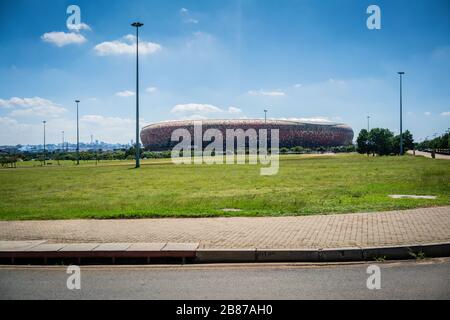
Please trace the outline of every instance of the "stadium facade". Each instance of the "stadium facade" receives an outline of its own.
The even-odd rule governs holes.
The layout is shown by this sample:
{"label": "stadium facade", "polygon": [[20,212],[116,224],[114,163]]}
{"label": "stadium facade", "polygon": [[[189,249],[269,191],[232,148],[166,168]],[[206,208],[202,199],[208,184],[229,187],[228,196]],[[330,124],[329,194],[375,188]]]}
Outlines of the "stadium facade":
{"label": "stadium facade", "polygon": [[[285,147],[290,148],[298,146],[307,147],[325,147],[342,146],[351,144],[354,136],[354,132],[350,126],[344,124],[334,123],[326,123],[304,122],[281,120],[261,120],[242,119],[238,120],[201,120],[203,134],[207,129],[219,129],[225,138],[227,129],[241,129],[245,131],[248,129],[255,129],[257,133],[261,129],[267,129],[269,138],[270,138],[270,129],[279,129],[279,147]],[[194,123],[200,120],[175,120],[156,123],[147,126],[142,129],[140,135],[142,143],[147,150],[160,151],[169,150],[179,142],[177,141],[171,141],[173,131],[177,129],[187,129],[190,133],[193,140],[194,134]],[[204,142],[205,147],[209,142]]]}

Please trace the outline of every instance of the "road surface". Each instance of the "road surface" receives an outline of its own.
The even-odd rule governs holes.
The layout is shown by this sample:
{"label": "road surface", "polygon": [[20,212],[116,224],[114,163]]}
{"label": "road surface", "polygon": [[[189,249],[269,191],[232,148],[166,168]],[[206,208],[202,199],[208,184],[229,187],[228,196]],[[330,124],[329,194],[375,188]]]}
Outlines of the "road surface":
{"label": "road surface", "polygon": [[[417,156],[423,156],[428,158],[432,158],[431,154],[430,152],[426,152],[418,151],[416,149],[415,154]],[[450,155],[438,154],[436,152],[435,157],[437,159],[439,159],[450,160]],[[412,150],[408,150],[407,153],[411,155],[413,155],[413,151]]]}
{"label": "road surface", "polygon": [[263,264],[217,265],[155,266],[91,266],[81,267],[81,290],[68,290],[66,284],[68,276],[65,267],[0,266],[0,299],[450,299],[450,258],[417,260],[379,263],[381,274],[381,290],[368,290],[366,283],[369,276],[366,272],[370,263],[313,265],[301,264]]}

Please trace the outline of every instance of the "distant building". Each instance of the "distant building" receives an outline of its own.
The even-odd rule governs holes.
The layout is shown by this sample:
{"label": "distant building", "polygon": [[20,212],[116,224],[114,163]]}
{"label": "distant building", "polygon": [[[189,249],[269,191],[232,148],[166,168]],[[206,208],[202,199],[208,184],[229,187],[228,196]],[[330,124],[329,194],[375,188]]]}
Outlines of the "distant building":
{"label": "distant building", "polygon": [[[287,147],[289,148],[297,146],[308,147],[318,147],[322,146],[327,147],[348,145],[352,143],[354,133],[351,127],[345,124],[331,123],[325,123],[303,122],[280,120],[246,120],[202,120],[202,134],[209,129],[216,129],[220,130],[225,140],[227,129],[255,129],[257,133],[259,129],[268,129],[269,134],[271,129],[279,129],[279,147]],[[169,121],[152,124],[147,126],[142,129],[140,135],[142,142],[146,149],[158,151],[169,150],[179,142],[171,142],[171,135],[174,130],[182,128],[187,129],[190,133],[193,140],[194,133],[194,120],[184,120],[180,121]],[[204,142],[205,147],[209,142]]]}

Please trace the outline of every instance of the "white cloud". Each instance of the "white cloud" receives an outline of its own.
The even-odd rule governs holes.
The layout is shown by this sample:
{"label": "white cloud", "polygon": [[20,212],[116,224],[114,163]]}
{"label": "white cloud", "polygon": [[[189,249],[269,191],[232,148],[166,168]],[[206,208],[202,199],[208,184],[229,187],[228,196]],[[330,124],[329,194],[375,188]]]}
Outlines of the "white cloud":
{"label": "white cloud", "polygon": [[200,22],[196,19],[191,17],[191,15],[188,9],[187,8],[183,8],[181,9],[180,10],[180,14],[183,18],[183,22],[186,23],[198,24]]}
{"label": "white cloud", "polygon": [[[85,142],[89,142],[91,133],[99,141],[126,143],[135,137],[135,119],[98,115],[85,115],[80,118],[80,141]],[[32,119],[27,118],[30,122],[24,122],[8,117],[0,117],[0,145],[6,144],[9,145],[20,144],[42,144],[42,134],[43,126],[41,121],[36,122]],[[46,125],[47,133],[47,143],[61,143],[61,131],[65,131],[66,142],[76,143],[76,122],[74,118],[67,119],[63,117],[61,118],[49,118]],[[140,119],[142,128],[145,124],[144,119]]]}
{"label": "white cloud", "polygon": [[20,109],[12,111],[9,115],[13,117],[31,117],[35,116],[46,117],[57,117],[67,111],[66,109],[61,107],[52,105],[47,105],[49,106],[40,106],[24,109]]}
{"label": "white cloud", "polygon": [[16,117],[27,117],[38,116],[53,117],[57,117],[67,111],[66,109],[55,103],[49,100],[42,98],[38,97],[30,98],[25,98],[13,97],[7,100],[0,99],[0,106],[7,108],[13,108],[20,107],[20,109],[16,109],[10,112],[9,116]]}
{"label": "white cloud", "polygon": [[237,114],[242,113],[242,110],[236,107],[230,106],[228,109],[228,113],[233,114]]}
{"label": "white cloud", "polygon": [[88,25],[84,23],[79,23],[81,24],[67,24],[68,29],[71,30],[78,32],[81,30],[84,30],[91,31],[91,27]]}
{"label": "white cloud", "polygon": [[88,124],[93,124],[97,126],[110,127],[114,127],[121,126],[125,124],[131,124],[136,123],[134,119],[115,117],[107,117],[100,115],[85,115],[80,118],[80,121],[85,123]]}
{"label": "white cloud", "polygon": [[242,116],[242,110],[236,107],[231,106],[227,109],[223,109],[219,107],[209,104],[187,103],[189,104],[180,104],[176,105],[171,109],[171,113],[176,115],[178,119],[189,120],[197,120],[195,119],[203,120],[207,118],[212,115],[212,119],[219,115],[222,118],[235,117],[238,115]]}
{"label": "white cloud", "polygon": [[0,107],[2,107],[6,108],[11,107],[6,103],[8,102],[2,99],[0,99]]}
{"label": "white cloud", "polygon": [[136,36],[132,34],[129,34],[125,36],[122,38],[130,42],[136,42],[137,37]]}
{"label": "white cloud", "polygon": [[186,113],[189,112],[202,113],[204,114],[218,112],[223,112],[223,110],[213,105],[207,104],[188,103],[190,104],[180,104],[176,105],[172,108],[171,113],[178,114]]}
{"label": "white cloud", "polygon": [[124,90],[126,91],[121,91],[116,93],[115,95],[119,97],[130,97],[135,95],[135,92],[128,90]]}
{"label": "white cloud", "polygon": [[[28,141],[21,137],[28,134],[30,131],[29,125],[19,124],[17,120],[7,117],[0,117],[0,144],[13,145],[21,143],[23,141]],[[40,132],[42,132],[42,126]],[[41,139],[41,136],[38,137]],[[37,140],[34,142],[38,142]]]}
{"label": "white cloud", "polygon": [[17,120],[7,117],[0,117],[0,127],[7,126],[16,125],[18,123]]}
{"label": "white cloud", "polygon": [[424,115],[429,116],[431,115],[431,112],[424,112]]}
{"label": "white cloud", "polygon": [[0,106],[7,107],[18,107],[16,106],[25,107],[34,107],[38,106],[55,105],[54,103],[49,100],[40,97],[26,98],[13,97],[8,100],[6,100],[0,99]]}
{"label": "white cloud", "polygon": [[192,18],[189,18],[183,21],[186,23],[198,24],[200,22],[196,19]]}
{"label": "white cloud", "polygon": [[300,83],[296,83],[298,84],[294,84],[293,87],[296,88],[301,88],[303,85]]}
{"label": "white cloud", "polygon": [[445,111],[447,112],[443,112],[439,115],[444,116],[450,116],[450,111]]}
{"label": "white cloud", "polygon": [[[126,118],[111,116],[107,116],[95,114],[85,115],[80,118],[80,130],[84,135],[84,140],[88,139],[90,134],[93,134],[95,138],[102,141],[128,143],[131,139],[135,139],[135,125],[136,123],[134,118]],[[140,122],[142,128],[145,124],[145,121],[141,117]]]}
{"label": "white cloud", "polygon": [[346,83],[346,82],[342,80],[338,80],[331,78],[328,81],[329,83],[334,84],[341,85],[345,85]]}
{"label": "white cloud", "polygon": [[[126,54],[128,55],[136,53],[136,37],[130,34],[118,40],[112,41],[103,42],[95,46],[94,49],[99,56],[114,55],[121,55]],[[153,54],[161,50],[162,48],[160,44],[139,40],[139,54],[144,55]]]}
{"label": "white cloud", "polygon": [[50,32],[40,36],[43,41],[51,43],[59,47],[62,47],[69,44],[80,44],[85,42],[86,38],[82,35],[77,33],[55,32]]}
{"label": "white cloud", "polygon": [[147,87],[145,91],[148,93],[153,93],[157,91],[157,87],[149,86],[151,87]]}
{"label": "white cloud", "polygon": [[281,91],[282,90],[266,91],[261,89],[257,91],[253,90],[248,91],[248,94],[257,96],[258,95],[265,96],[276,97],[285,96],[285,92]]}

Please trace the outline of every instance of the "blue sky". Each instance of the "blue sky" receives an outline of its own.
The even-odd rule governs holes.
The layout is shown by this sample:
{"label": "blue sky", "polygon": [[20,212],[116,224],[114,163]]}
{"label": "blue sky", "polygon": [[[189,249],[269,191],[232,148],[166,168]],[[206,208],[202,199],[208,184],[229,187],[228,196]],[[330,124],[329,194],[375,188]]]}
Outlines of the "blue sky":
{"label": "blue sky", "polygon": [[[89,141],[91,133],[97,139],[109,142],[129,142],[134,136],[135,97],[134,30],[129,24],[137,19],[145,23],[140,32],[141,50],[141,124],[173,119],[201,118],[262,118],[264,108],[269,109],[268,118],[343,122],[351,125],[356,134],[367,125],[367,115],[371,116],[371,127],[386,127],[398,133],[398,70],[405,70],[404,91],[404,128],[412,131],[417,141],[450,128],[450,2],[446,0],[385,1],[345,0],[278,0],[112,1],[0,0],[0,144],[42,143],[42,120],[47,120],[47,140],[51,143],[60,143],[63,129],[67,140],[75,142],[75,98],[80,99],[81,141]],[[66,8],[73,3],[81,8],[82,30],[68,30]],[[369,30],[366,26],[367,6],[377,4],[381,10],[381,30]]]}

